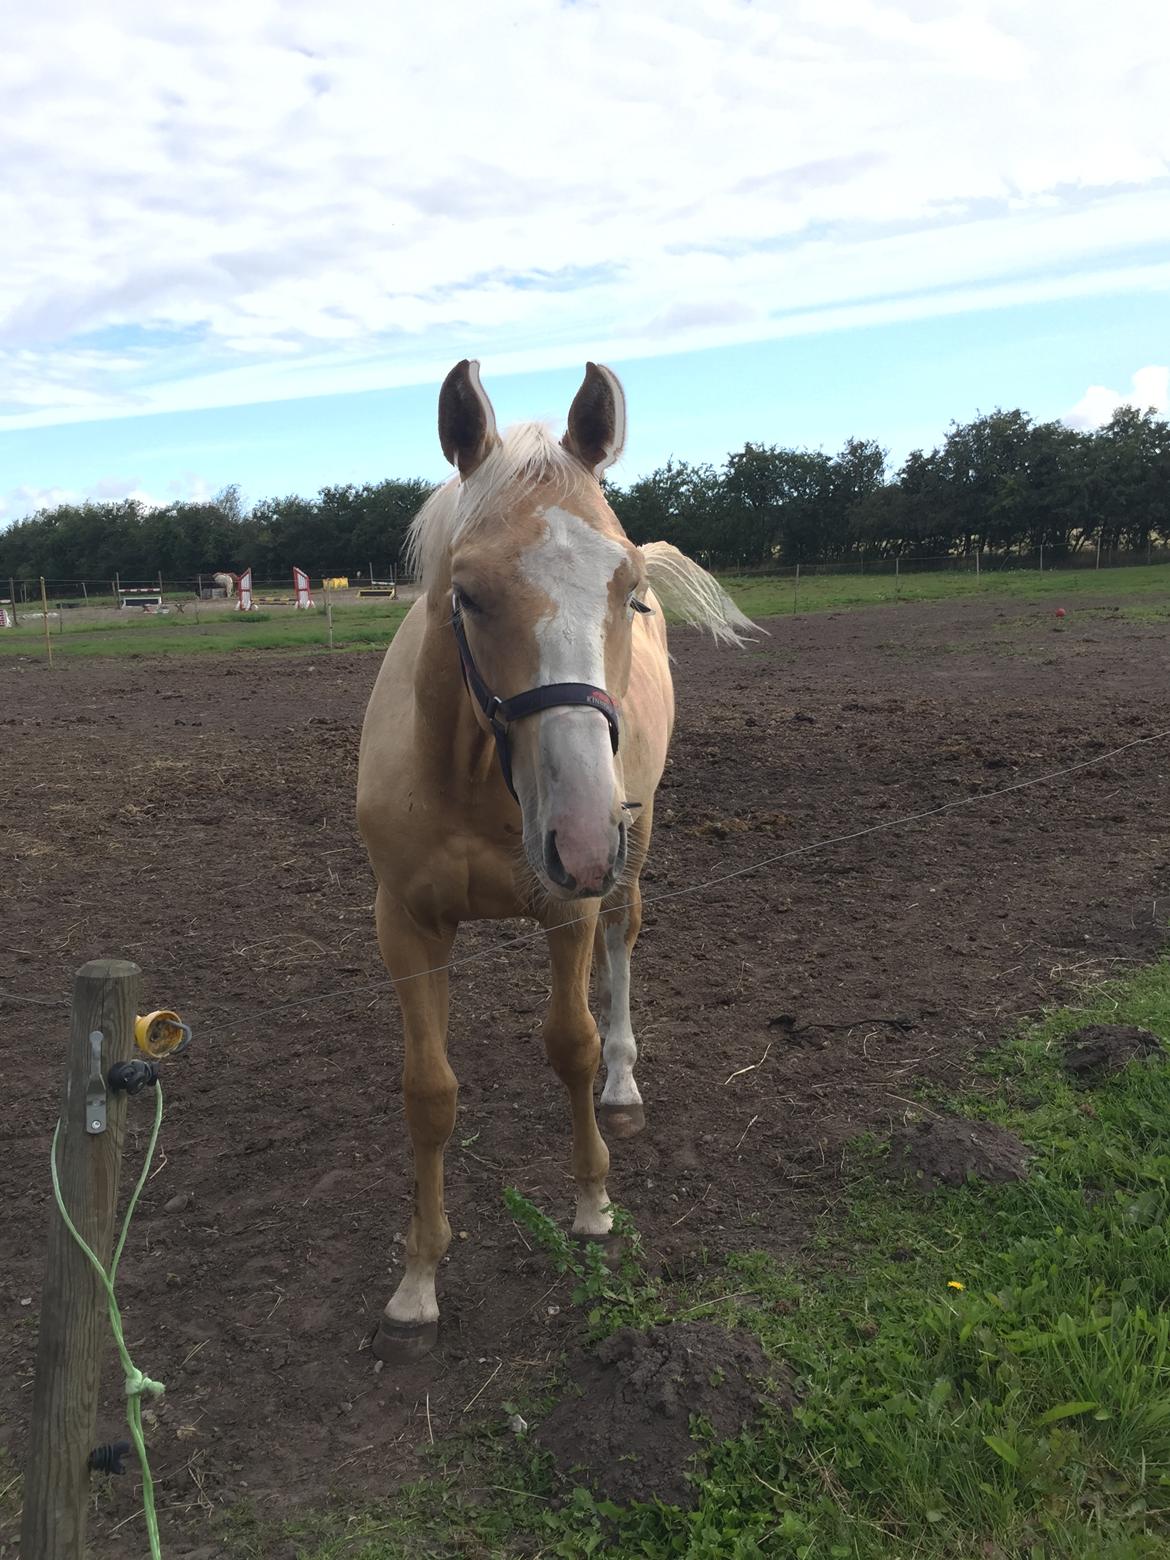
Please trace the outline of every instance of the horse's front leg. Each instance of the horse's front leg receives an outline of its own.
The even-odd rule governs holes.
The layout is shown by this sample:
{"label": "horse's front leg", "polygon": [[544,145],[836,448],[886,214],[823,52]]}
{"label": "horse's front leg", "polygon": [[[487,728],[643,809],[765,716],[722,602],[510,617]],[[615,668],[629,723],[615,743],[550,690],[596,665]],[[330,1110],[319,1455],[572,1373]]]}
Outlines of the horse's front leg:
{"label": "horse's front leg", "polygon": [[606,1078],[600,1104],[601,1119],[609,1138],[629,1138],[642,1130],[645,1124],[644,1106],[633,1072],[638,1053],[630,1013],[631,958],[641,925],[641,891],[636,880],[629,887],[620,889],[614,897],[619,901],[614,910],[603,909],[598,925],[595,950],[599,973],[599,988],[604,1014],[604,1054]]}
{"label": "horse's front leg", "polygon": [[609,1233],[613,1222],[605,1185],[609,1164],[609,1153],[599,1133],[594,1109],[593,1086],[600,1060],[600,1039],[588,1003],[588,987],[595,922],[593,917],[562,928],[551,925],[547,928],[552,971],[552,991],[543,1031],[547,1057],[569,1093],[573,1136],[572,1165],[577,1191],[574,1234],[601,1238]]}
{"label": "horse's front leg", "polygon": [[375,906],[380,952],[394,980],[404,1026],[403,1093],[406,1119],[413,1146],[415,1176],[414,1205],[406,1243],[406,1272],[382,1316],[371,1347],[376,1356],[387,1361],[407,1361],[427,1353],[437,1341],[439,1313],[435,1281],[437,1267],[450,1243],[451,1233],[444,1207],[444,1149],[455,1124],[457,1081],[447,1061],[448,977],[444,967],[449,960],[455,927],[422,931],[403,908],[379,889]]}

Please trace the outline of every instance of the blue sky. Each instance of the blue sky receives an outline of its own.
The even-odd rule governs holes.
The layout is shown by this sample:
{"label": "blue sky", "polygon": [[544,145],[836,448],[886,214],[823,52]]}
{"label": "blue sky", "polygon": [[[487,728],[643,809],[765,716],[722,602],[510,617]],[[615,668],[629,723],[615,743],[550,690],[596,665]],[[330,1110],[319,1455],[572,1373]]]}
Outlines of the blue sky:
{"label": "blue sky", "polygon": [[1170,56],[1170,6],[1137,0],[1107,15],[1082,0],[815,0],[628,0],[567,7],[554,0],[514,0],[507,17],[455,0],[400,24],[373,0],[198,0],[117,0],[97,13],[77,0],[15,0],[1,19],[0,220],[9,239],[0,273],[0,525],[52,501],[137,494],[152,502],[203,495],[235,481],[248,498],[397,475],[445,476],[433,426],[437,383],[459,356],[478,356],[501,424],[533,416],[562,420],[587,356],[610,363],[626,383],[631,425],[619,482],[675,457],[716,462],[749,439],[836,449],[849,435],[877,437],[897,459],[940,438],[949,422],[1001,404],[1094,427],[1124,398],[1166,409],[1170,335],[1170,129],[1159,62]]}
{"label": "blue sky", "polygon": [[[673,457],[717,463],[747,440],[837,449],[850,436],[876,437],[898,461],[912,448],[937,443],[951,419],[961,420],[997,406],[1023,406],[1040,419],[1067,416],[1089,383],[1127,388],[1133,365],[1149,357],[1155,316],[1149,296],[1126,296],[982,311],[902,324],[854,329],[615,363],[627,391],[631,421],[626,456],[611,477],[623,483]],[[429,385],[23,430],[0,436],[0,461],[32,486],[89,493],[135,489],[168,498],[239,483],[247,500],[290,492],[313,493],[327,483],[376,481],[386,476],[444,477],[448,472],[435,433],[436,386]],[[533,415],[562,421],[580,377],[579,367],[492,377],[488,360],[483,371],[501,425]],[[1170,346],[1170,304],[1159,298],[1162,356]]]}

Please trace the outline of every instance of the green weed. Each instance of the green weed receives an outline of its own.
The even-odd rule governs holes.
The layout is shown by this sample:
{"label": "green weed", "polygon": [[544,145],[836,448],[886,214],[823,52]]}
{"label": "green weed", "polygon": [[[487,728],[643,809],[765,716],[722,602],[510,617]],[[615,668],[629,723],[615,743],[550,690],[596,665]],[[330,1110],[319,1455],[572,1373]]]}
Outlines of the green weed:
{"label": "green weed", "polygon": [[575,1241],[519,1191],[512,1187],[504,1189],[504,1202],[513,1219],[545,1254],[558,1275],[572,1277],[571,1303],[587,1308],[587,1321],[592,1334],[601,1337],[623,1325],[648,1326],[663,1318],[664,1308],[660,1284],[646,1273],[642,1241],[628,1212],[612,1204],[612,1238],[619,1251],[615,1267],[608,1265],[604,1244],[594,1241]]}

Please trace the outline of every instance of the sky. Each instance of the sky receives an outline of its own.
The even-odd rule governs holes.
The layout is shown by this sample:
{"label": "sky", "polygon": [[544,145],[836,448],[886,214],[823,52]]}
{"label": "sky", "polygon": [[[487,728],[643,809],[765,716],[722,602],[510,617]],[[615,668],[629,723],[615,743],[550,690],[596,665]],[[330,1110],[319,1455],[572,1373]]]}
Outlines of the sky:
{"label": "sky", "polygon": [[205,495],[237,482],[246,500],[392,476],[445,476],[434,425],[438,384],[455,360],[477,356],[501,424],[535,416],[562,423],[587,358],[610,363],[627,386],[630,440],[613,479],[627,482],[672,458],[718,462],[747,440],[835,449],[850,435],[878,438],[895,462],[941,438],[949,424],[1004,405],[1094,428],[1125,400],[1167,412],[1170,353],[1170,7],[1162,0],[950,0],[510,0],[507,6],[350,0],[105,0],[7,0],[0,28],[0,525],[55,502],[135,494],[152,503]]}

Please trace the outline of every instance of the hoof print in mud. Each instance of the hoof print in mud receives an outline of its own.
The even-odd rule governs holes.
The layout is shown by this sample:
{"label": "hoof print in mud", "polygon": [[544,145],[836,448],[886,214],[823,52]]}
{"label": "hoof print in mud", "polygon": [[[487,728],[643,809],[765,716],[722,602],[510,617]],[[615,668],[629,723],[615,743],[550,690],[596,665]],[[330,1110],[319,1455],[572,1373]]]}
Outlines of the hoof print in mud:
{"label": "hoof print in mud", "polygon": [[781,1375],[754,1337],[706,1323],[680,1323],[639,1331],[625,1327],[592,1349],[570,1358],[560,1402],[536,1432],[536,1442],[551,1455],[568,1488],[583,1483],[596,1495],[622,1504],[653,1499],[686,1508],[695,1504],[696,1491],[688,1476],[700,1471],[704,1444],[691,1436],[692,1416],[708,1421],[720,1441],[739,1434],[757,1420],[766,1404],[790,1409],[793,1399],[787,1387],[770,1388],[769,1379]]}
{"label": "hoof print in mud", "polygon": [[897,1176],[916,1179],[924,1186],[962,1186],[970,1179],[992,1182],[1009,1182],[1026,1179],[1031,1150],[1009,1131],[992,1123],[953,1118],[935,1117],[910,1125],[893,1134],[890,1141],[890,1168]]}

